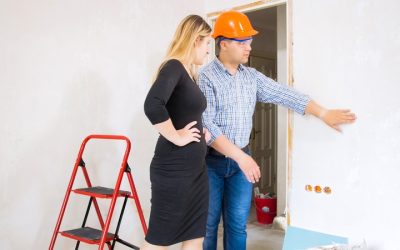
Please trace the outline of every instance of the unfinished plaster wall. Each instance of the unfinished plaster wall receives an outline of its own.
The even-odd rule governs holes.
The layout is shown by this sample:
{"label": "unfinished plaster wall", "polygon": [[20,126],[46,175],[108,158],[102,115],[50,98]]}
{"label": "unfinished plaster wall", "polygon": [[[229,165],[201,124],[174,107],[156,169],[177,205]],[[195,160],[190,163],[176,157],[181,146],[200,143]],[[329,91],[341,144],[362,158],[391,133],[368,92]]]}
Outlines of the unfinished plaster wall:
{"label": "unfinished plaster wall", "polygon": [[[150,80],[164,55],[177,25],[184,16],[194,13],[203,14],[203,1],[197,0],[188,2],[183,0],[163,1],[118,1],[90,0],[86,1],[2,0],[0,6],[0,135],[0,248],[5,250],[16,249],[46,249],[50,241],[59,211],[81,141],[87,135],[92,133],[125,134],[133,140],[130,164],[147,221],[150,210],[150,193],[149,166],[157,136],[155,129],[149,123],[143,112],[143,102],[150,85]],[[88,144],[87,166],[95,184],[113,185],[123,148],[116,144]],[[141,243],[144,237],[138,222],[133,202],[129,202],[120,234],[130,242]],[[87,200],[72,195],[62,229],[80,226]],[[72,249],[75,243],[59,236],[55,249]],[[89,224],[94,227],[99,226],[94,217],[90,217]],[[104,216],[109,202],[102,202]],[[78,188],[84,182],[79,177],[76,183]],[[82,246],[83,249],[97,249],[94,247]]]}
{"label": "unfinished plaster wall", "polygon": [[[350,108],[357,113],[358,119],[356,124],[343,127],[343,134],[338,133],[324,125],[316,119],[295,116],[293,136],[293,179],[290,200],[292,225],[310,229],[349,237],[351,241],[357,242],[365,239],[370,249],[398,249],[400,242],[398,235],[400,201],[398,197],[400,169],[400,88],[398,76],[398,66],[400,62],[400,20],[398,16],[399,2],[395,0],[377,1],[348,1],[344,0],[322,1],[297,0],[293,2],[294,78],[294,86],[309,94],[316,100],[329,108]],[[332,195],[309,193],[304,190],[305,184],[327,186],[332,188]]]}

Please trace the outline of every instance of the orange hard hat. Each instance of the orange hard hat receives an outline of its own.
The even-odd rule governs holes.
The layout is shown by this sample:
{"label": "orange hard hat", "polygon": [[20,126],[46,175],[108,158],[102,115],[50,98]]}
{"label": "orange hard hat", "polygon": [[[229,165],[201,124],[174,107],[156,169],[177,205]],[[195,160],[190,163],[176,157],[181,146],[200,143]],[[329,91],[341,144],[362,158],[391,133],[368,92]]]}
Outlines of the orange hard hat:
{"label": "orange hard hat", "polygon": [[258,32],[252,26],[248,17],[244,14],[240,12],[236,11],[228,11],[222,13],[216,20],[214,27],[214,31],[212,35],[213,38],[216,38],[220,36],[228,38],[234,38],[247,37],[252,36],[258,34]]}

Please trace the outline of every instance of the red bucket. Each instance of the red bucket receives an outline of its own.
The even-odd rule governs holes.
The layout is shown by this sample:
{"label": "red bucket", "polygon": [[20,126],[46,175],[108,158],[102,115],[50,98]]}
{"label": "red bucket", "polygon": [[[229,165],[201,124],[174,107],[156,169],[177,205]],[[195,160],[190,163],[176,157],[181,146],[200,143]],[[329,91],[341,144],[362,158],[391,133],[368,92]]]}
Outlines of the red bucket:
{"label": "red bucket", "polygon": [[255,203],[257,219],[258,222],[264,224],[270,224],[274,221],[273,220],[276,215],[277,207],[277,199],[275,198],[259,198],[255,197]]}

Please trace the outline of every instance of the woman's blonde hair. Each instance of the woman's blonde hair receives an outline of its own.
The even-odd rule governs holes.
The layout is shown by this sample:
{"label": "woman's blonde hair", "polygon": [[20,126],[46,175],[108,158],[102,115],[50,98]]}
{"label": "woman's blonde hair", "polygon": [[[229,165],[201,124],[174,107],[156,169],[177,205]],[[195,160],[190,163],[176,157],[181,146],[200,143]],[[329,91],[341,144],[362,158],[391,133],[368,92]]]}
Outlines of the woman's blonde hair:
{"label": "woman's blonde hair", "polygon": [[[188,62],[193,54],[193,52],[195,42],[198,37],[201,39],[211,34],[211,28],[205,20],[201,17],[197,15],[189,15],[182,20],[177,29],[170,44],[165,58],[163,62],[157,71],[156,76],[167,61],[172,59],[176,59],[182,62]],[[191,65],[190,72],[195,77],[197,68],[195,65]]]}

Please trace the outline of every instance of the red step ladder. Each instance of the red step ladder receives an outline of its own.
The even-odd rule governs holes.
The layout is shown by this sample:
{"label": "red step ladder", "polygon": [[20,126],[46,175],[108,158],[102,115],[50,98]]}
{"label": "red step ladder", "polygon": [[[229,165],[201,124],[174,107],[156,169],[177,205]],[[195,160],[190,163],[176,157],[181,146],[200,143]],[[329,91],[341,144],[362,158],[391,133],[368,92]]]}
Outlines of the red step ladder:
{"label": "red step ladder", "polygon": [[[74,167],[72,174],[65,196],[53,235],[50,243],[49,250],[54,249],[55,242],[58,234],[77,241],[75,249],[79,248],[80,242],[99,245],[98,249],[103,250],[105,243],[109,249],[114,249],[116,242],[120,243],[134,249],[140,249],[126,241],[119,238],[118,233],[128,198],[134,200],[141,222],[143,231],[146,236],[147,231],[147,227],[133,180],[130,167],[127,163],[131,146],[130,140],[126,136],[112,135],[89,135],[82,142]],[[87,142],[92,139],[121,140],[126,142],[126,148],[114,189],[97,186],[93,187],[86,169],[85,163],[82,158],[83,153]],[[81,195],[89,196],[90,197],[86,212],[81,227],[76,229],[64,231],[59,231],[64,214],[71,192]],[[120,214],[117,226],[114,233],[108,233],[117,198],[124,198],[124,202]],[[87,218],[93,202],[101,228],[101,230],[96,229],[86,226]],[[107,215],[106,221],[104,223],[98,204],[97,199],[111,199],[111,203]],[[73,189],[74,181],[79,167],[82,170],[87,186],[86,188]],[[130,185],[131,191],[126,191],[120,190],[120,187],[124,173],[126,175]]]}

